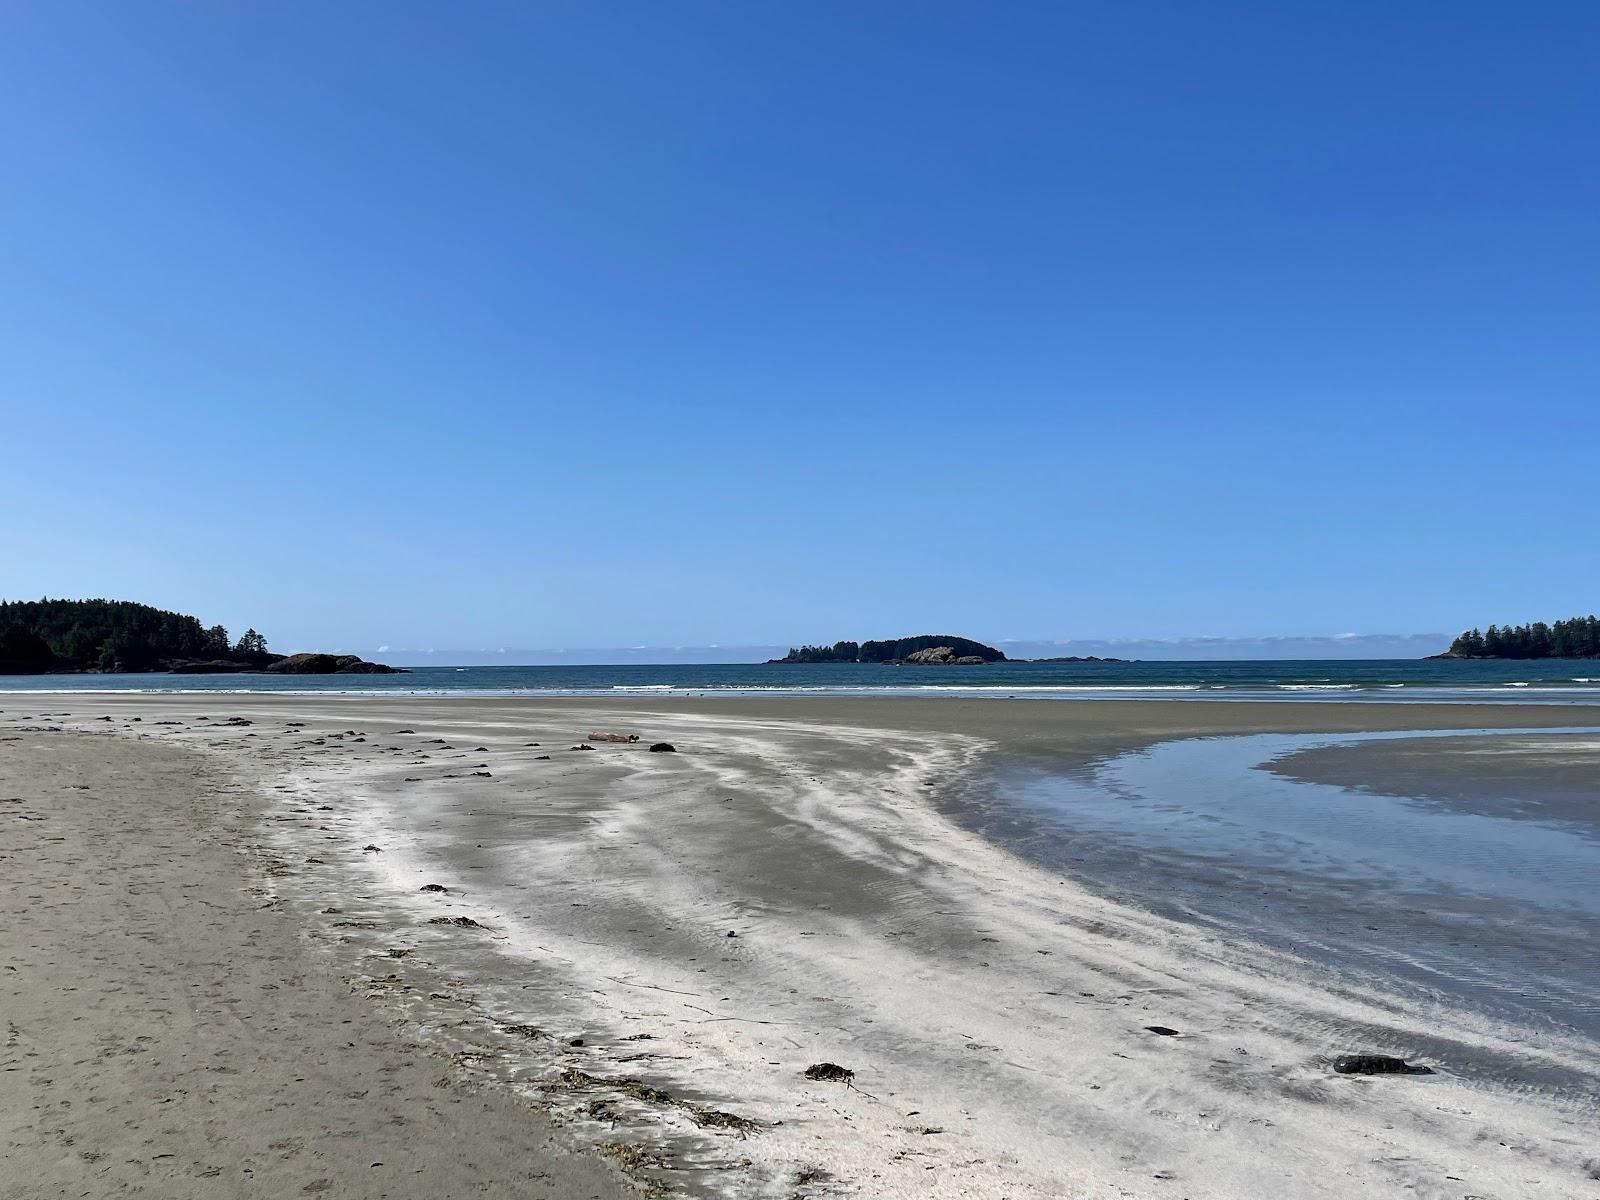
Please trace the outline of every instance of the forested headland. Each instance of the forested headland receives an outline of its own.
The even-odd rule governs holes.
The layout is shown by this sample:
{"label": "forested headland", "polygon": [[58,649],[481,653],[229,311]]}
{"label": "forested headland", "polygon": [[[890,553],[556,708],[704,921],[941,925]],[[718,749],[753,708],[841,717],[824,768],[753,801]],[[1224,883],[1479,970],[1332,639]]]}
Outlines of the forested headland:
{"label": "forested headland", "polygon": [[1472,629],[1457,637],[1446,652],[1434,657],[1472,659],[1498,658],[1511,659],[1575,658],[1600,658],[1600,619],[1590,615],[1547,624],[1542,622],[1520,625],[1491,625],[1485,630]]}
{"label": "forested headland", "polygon": [[182,661],[235,660],[247,666],[264,666],[275,657],[267,652],[266,639],[252,629],[233,642],[223,625],[204,626],[197,618],[129,601],[44,599],[36,601],[0,602],[0,673],[41,673],[53,671],[154,671]]}
{"label": "forested headland", "polygon": [[155,672],[210,673],[271,671],[277,673],[385,673],[394,670],[353,657],[306,654],[286,656],[269,651],[266,638],[252,627],[233,641],[222,624],[206,626],[195,617],[129,601],[43,599],[35,601],[0,601],[0,674],[40,674],[60,672]]}

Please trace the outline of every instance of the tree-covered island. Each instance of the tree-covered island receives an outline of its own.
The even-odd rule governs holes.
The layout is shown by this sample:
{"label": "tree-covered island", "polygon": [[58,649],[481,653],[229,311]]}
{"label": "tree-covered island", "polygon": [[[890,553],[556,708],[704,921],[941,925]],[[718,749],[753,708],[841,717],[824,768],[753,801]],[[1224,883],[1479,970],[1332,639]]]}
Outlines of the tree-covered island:
{"label": "tree-covered island", "polygon": [[1600,621],[1593,615],[1548,623],[1540,622],[1521,625],[1491,626],[1482,631],[1475,628],[1458,636],[1445,653],[1431,657],[1443,659],[1489,659],[1600,658]]}
{"label": "tree-covered island", "polygon": [[1004,653],[995,648],[969,639],[946,635],[922,635],[897,639],[860,642],[840,641],[830,646],[803,646],[790,649],[787,655],[769,663],[865,663],[895,665],[974,665],[1007,661]]}
{"label": "tree-covered island", "polygon": [[303,674],[344,673],[390,673],[399,670],[349,655],[300,654],[284,655],[268,651],[266,638],[252,627],[233,642],[223,625],[204,626],[197,618],[129,601],[44,599],[36,601],[0,601],[0,674],[39,674],[63,672],[154,672],[203,673],[261,672]]}

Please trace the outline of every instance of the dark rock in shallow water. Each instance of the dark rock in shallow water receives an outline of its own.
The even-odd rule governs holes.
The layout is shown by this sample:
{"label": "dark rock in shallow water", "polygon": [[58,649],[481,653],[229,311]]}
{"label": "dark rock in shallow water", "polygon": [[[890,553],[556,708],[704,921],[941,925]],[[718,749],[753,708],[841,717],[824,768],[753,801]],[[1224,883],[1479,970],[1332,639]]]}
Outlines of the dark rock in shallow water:
{"label": "dark rock in shallow water", "polygon": [[1433,1074],[1431,1068],[1411,1064],[1400,1058],[1380,1054],[1363,1053],[1343,1055],[1335,1058],[1332,1065],[1335,1072],[1342,1074]]}
{"label": "dark rock in shallow water", "polygon": [[662,742],[653,744],[649,747],[649,751],[653,753],[675,753],[675,747],[669,743]]}

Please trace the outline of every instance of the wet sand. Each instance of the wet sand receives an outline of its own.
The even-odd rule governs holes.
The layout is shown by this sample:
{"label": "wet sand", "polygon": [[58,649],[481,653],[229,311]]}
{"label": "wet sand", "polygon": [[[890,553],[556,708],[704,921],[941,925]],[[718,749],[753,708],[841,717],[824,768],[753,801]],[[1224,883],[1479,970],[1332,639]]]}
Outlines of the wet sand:
{"label": "wet sand", "polygon": [[1442,803],[1454,810],[1496,816],[1600,826],[1600,733],[1589,735],[1464,736],[1443,741],[1435,739],[1396,740],[1311,750],[1277,760],[1271,769],[1287,777]]}
{"label": "wet sand", "polygon": [[[395,1020],[432,1076],[443,1053],[452,1085],[558,1122],[561,1145],[603,1149],[644,1184],[692,1195],[1263,1197],[1594,1197],[1593,1104],[1499,1088],[1452,1068],[1452,1053],[1526,1054],[1582,1070],[1586,1046],[1524,1038],[1471,1016],[1350,991],[1330,995],[1283,955],[1107,900],[1015,857],[946,819],[932,798],[988,755],[1058,756],[1075,761],[1176,736],[1224,732],[1566,726],[1582,723],[1574,708],[924,700],[555,701],[273,696],[9,697],[0,725],[50,725],[68,731],[0,745],[0,766],[36,781],[49,776],[18,747],[81,742],[134,787],[152,768],[115,758],[116,738],[201,764],[208,798],[228,784],[265,802],[224,806],[214,837],[254,849],[201,879],[175,913],[256,887],[273,918],[296,924],[379,1023]],[[1370,1049],[1411,1055],[1426,1044],[1438,1074],[1365,1080],[1332,1074],[1328,1055]],[[208,973],[183,956],[218,932],[200,928],[150,953],[183,986]],[[295,1063],[301,1032],[292,1021],[253,1029],[262,1062]],[[150,842],[132,821],[117,834],[137,862],[183,862],[197,847]],[[141,1005],[152,975],[93,966],[80,968]],[[48,1124],[29,1111],[6,1140],[41,1138],[54,1127],[81,1144],[80,1112]],[[87,1025],[59,1030],[53,1060],[95,1053]],[[481,1141],[521,1146],[503,1126],[483,1137],[458,1125],[449,1136],[468,1158]],[[589,730],[637,731],[642,743],[571,750]],[[827,1060],[855,1070],[854,1086],[805,1079],[803,1068]],[[286,1016],[311,1023],[336,998],[322,994]],[[160,1099],[158,1081],[129,1079],[123,1096]],[[86,868],[75,858],[48,873],[82,887]],[[19,1187],[16,1151],[0,1162],[0,1183]],[[234,950],[241,969],[258,954],[249,935]],[[34,953],[74,940],[57,927]],[[675,755],[648,753],[657,738],[676,744]],[[46,987],[64,968],[41,959]],[[336,1087],[298,1071],[320,1095]]]}
{"label": "wet sand", "polygon": [[[1437,733],[1256,734],[1175,740],[1060,771],[1004,760],[972,777],[950,815],[1031,860],[1115,898],[1234,936],[1242,933],[1326,971],[1325,988],[1340,989],[1353,979],[1393,997],[1472,1010],[1498,1023],[1586,1039],[1600,1056],[1600,777],[1581,768],[1597,740],[1595,733]],[[1523,1054],[1461,1058],[1461,1047],[1438,1047],[1458,1071],[1495,1076],[1507,1085],[1566,1089],[1581,1097],[1600,1092],[1600,1061],[1569,1077]],[[1514,759],[1517,770],[1476,780],[1473,761]],[[1405,774],[1385,774],[1387,739],[1398,736]],[[1499,790],[1465,799],[1455,793],[1468,780]],[[1310,780],[1294,767],[1306,762],[1339,765]],[[1369,761],[1391,792],[1360,785]],[[1427,799],[1410,795],[1424,784],[1435,790]]]}

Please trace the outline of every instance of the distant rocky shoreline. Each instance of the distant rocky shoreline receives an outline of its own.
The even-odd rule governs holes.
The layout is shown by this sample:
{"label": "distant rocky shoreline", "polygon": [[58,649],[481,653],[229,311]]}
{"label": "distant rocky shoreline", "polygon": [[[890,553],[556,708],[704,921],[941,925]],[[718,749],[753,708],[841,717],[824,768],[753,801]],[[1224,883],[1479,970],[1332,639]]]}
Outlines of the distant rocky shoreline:
{"label": "distant rocky shoreline", "polygon": [[264,665],[248,662],[222,659],[175,662],[167,666],[167,672],[178,674],[211,674],[234,673],[265,674],[379,674],[404,673],[406,669],[364,660],[355,655],[336,655],[312,652],[283,656]]}
{"label": "distant rocky shoreline", "polygon": [[337,655],[321,653],[301,653],[287,656],[269,656],[269,662],[223,659],[195,660],[176,660],[148,668],[59,668],[35,672],[39,674],[60,675],[185,674],[307,674],[379,674],[406,673],[407,669],[369,661],[354,655]]}
{"label": "distant rocky shoreline", "polygon": [[1071,663],[1125,663],[1131,660],[1114,657],[1091,656],[1065,656],[1030,659],[1025,661],[1036,663],[1054,664]]}

